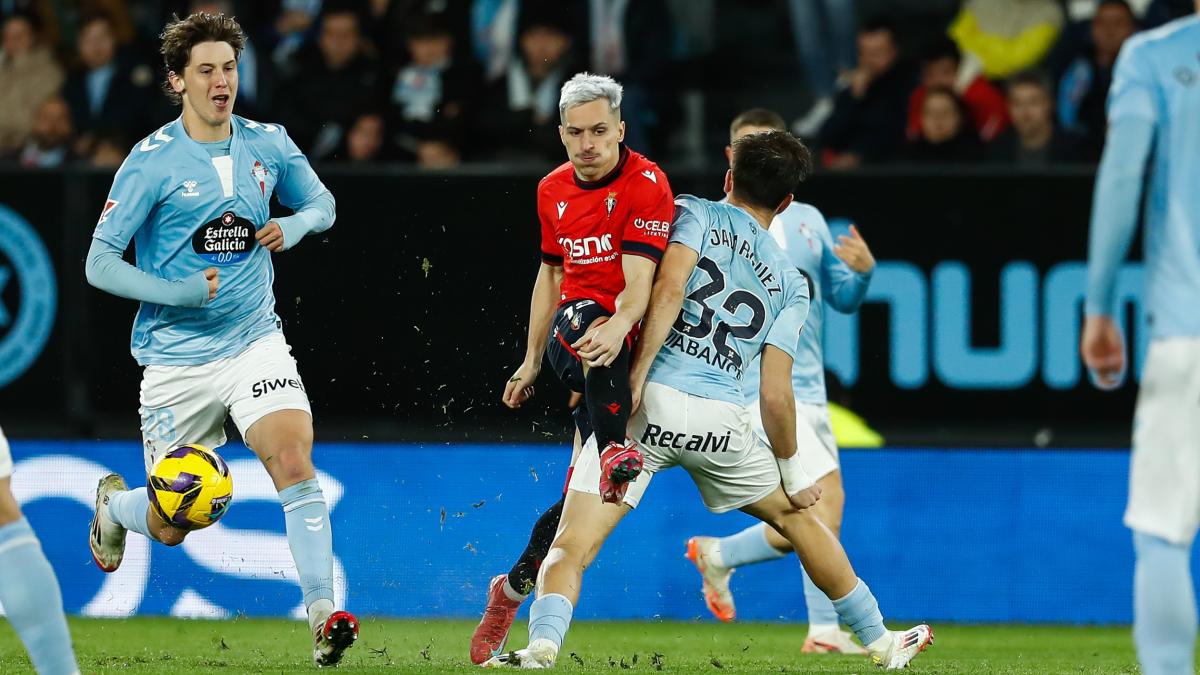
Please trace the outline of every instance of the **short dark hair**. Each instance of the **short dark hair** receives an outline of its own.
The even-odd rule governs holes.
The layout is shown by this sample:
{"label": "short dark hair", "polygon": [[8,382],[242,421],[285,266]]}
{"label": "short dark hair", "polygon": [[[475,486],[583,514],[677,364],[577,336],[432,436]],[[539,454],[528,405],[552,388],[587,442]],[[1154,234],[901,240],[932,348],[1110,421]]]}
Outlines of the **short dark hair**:
{"label": "short dark hair", "polygon": [[955,42],[947,36],[940,36],[925,46],[920,55],[920,64],[924,65],[945,59],[952,60],[957,64],[961,63],[962,54],[959,48]]}
{"label": "short dark hair", "polygon": [[182,96],[173,90],[170,84],[169,76],[172,72],[181,77],[190,59],[192,49],[198,44],[206,42],[224,42],[229,44],[235,52],[235,59],[239,59],[246,39],[241,27],[234,18],[221,14],[194,13],[183,19],[174,14],[160,35],[162,42],[160,49],[167,77],[162,86],[164,91],[170,100],[178,106],[181,102]]}
{"label": "short dark hair", "polygon": [[787,131],[769,131],[742,136],[732,144],[733,195],[757,208],[775,209],[793,192],[798,184],[809,176],[812,169],[812,155],[802,142]]}
{"label": "short dark hair", "polygon": [[786,122],[778,113],[764,108],[753,108],[742,112],[733,119],[730,126],[730,138],[734,136],[739,129],[749,126],[765,128],[781,131],[787,130]]}
{"label": "short dark hair", "polygon": [[97,21],[103,22],[108,24],[110,31],[115,29],[115,20],[111,14],[103,10],[91,10],[83,14],[78,24],[80,30]]}
{"label": "short dark hair", "polygon": [[1118,6],[1124,9],[1134,21],[1136,23],[1138,18],[1127,0],[1101,0],[1097,4],[1097,12],[1102,7],[1112,5]]}
{"label": "short dark hair", "polygon": [[1045,73],[1038,70],[1031,69],[1017,72],[1008,79],[1006,86],[1006,92],[1010,94],[1015,87],[1024,85],[1027,86],[1035,86],[1043,90],[1048,96],[1053,97],[1054,93],[1054,86],[1050,77]]}
{"label": "short dark hair", "polygon": [[858,28],[858,34],[881,32],[887,32],[894,43],[897,37],[897,30],[895,22],[887,15],[870,17],[861,22]]}

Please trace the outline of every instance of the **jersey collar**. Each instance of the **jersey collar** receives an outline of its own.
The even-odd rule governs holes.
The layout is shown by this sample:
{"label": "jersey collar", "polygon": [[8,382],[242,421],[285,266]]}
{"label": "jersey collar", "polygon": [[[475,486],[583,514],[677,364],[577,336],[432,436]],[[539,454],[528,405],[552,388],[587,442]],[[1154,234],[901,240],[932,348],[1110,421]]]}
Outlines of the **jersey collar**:
{"label": "jersey collar", "polygon": [[617,164],[610,172],[600,179],[596,181],[585,181],[581,180],[576,172],[572,169],[572,176],[576,186],[582,189],[587,190],[601,189],[610,185],[620,176],[629,158],[630,152],[626,145],[622,143],[619,146],[619,158]]}

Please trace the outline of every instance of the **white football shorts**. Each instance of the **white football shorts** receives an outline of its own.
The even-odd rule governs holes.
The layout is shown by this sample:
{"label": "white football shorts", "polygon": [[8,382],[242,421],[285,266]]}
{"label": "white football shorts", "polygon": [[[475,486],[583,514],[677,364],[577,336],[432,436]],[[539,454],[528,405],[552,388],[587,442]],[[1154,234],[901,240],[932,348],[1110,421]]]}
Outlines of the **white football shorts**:
{"label": "white football shorts", "polygon": [[[833,431],[828,406],[824,404],[818,404],[796,401],[796,438],[797,456],[806,473],[816,481],[840,468],[839,452]],[[770,445],[761,418],[761,409],[757,397],[748,407],[754,429],[763,444]]]}
{"label": "white football shorts", "polygon": [[[691,395],[652,381],[646,385],[641,406],[629,422],[629,435],[638,445],[645,458],[645,469],[629,488],[624,501],[633,508],[638,505],[650,482],[654,473],[679,465],[688,471],[699,490],[706,507],[716,513],[727,512],[762,500],[781,485],[781,479],[773,454],[755,435],[748,410],[740,405]],[[569,489],[599,495],[600,465],[594,435],[584,447],[576,463]]]}
{"label": "white football shorts", "polygon": [[271,413],[283,410],[301,410],[311,415],[310,403],[289,346],[281,333],[272,333],[253,342],[238,355],[195,366],[168,366],[154,365],[145,367],[140,391],[140,409],[145,465],[148,472],[158,458],[175,447],[196,443],[215,449],[226,443],[225,420],[231,416],[243,438],[254,423]]}
{"label": "white football shorts", "polygon": [[13,463],[10,448],[7,439],[0,429],[0,479],[11,477],[13,470]]}
{"label": "white football shorts", "polygon": [[1200,526],[1200,337],[1174,337],[1153,340],[1149,345],[1135,411],[1129,485],[1129,498],[1124,518],[1125,524],[1136,531],[1160,537],[1176,544],[1191,544]]}

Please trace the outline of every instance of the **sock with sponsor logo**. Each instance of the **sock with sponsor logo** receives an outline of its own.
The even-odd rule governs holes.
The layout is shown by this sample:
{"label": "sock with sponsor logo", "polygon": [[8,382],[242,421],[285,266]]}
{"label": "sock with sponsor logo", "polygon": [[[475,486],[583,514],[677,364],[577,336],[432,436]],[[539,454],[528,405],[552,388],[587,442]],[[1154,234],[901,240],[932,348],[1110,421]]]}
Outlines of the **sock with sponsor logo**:
{"label": "sock with sponsor logo", "polygon": [[561,499],[540,516],[533,528],[527,546],[518,560],[508,574],[506,592],[512,600],[517,601],[507,590],[512,590],[522,601],[531,593],[535,586],[538,569],[547,554],[555,536],[565,500]]}
{"label": "sock with sponsor logo", "polygon": [[551,593],[540,597],[531,605],[529,617],[529,642],[539,639],[546,639],[552,641],[556,646],[561,647],[570,624],[573,611],[572,603],[563,595]]}
{"label": "sock with sponsor logo", "polygon": [[333,559],[331,525],[325,498],[317,481],[314,477],[278,491],[284,512],[287,537],[300,580],[305,605],[312,615],[314,603],[323,599],[331,605],[334,599],[333,586]]}
{"label": "sock with sponsor logo", "polygon": [[730,536],[720,538],[717,543],[720,553],[721,566],[732,568],[777,559],[787,556],[792,551],[780,552],[767,542],[767,527],[765,523],[759,523]]}
{"label": "sock with sponsor logo", "polygon": [[592,428],[600,453],[611,443],[624,444],[632,400],[632,394],[629,382],[629,364],[630,354],[628,346],[624,345],[615,360],[608,367],[591,367],[585,378],[585,400]]}
{"label": "sock with sponsor logo", "polygon": [[58,675],[78,673],[62,602],[59,584],[35,534],[26,519],[20,519],[0,527],[0,596],[0,600],[11,624],[24,644],[37,672]]}
{"label": "sock with sponsor logo", "polygon": [[139,533],[153,540],[147,518],[150,504],[146,487],[111,494],[108,499],[108,514],[111,519],[126,529]]}
{"label": "sock with sponsor logo", "polygon": [[859,579],[855,588],[846,596],[832,601],[833,606],[844,622],[857,636],[863,645],[874,651],[878,651],[887,645],[883,640],[889,634],[883,623],[883,618],[876,599],[865,582]]}

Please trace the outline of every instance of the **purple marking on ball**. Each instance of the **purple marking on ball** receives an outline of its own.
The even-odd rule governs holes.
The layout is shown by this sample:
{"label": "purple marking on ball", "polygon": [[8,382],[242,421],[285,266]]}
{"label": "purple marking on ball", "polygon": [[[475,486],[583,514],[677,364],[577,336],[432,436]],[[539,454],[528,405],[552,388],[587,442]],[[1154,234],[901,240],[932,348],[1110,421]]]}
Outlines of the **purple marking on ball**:
{"label": "purple marking on ball", "polygon": [[195,451],[191,446],[183,446],[182,447],[176,448],[167,454],[166,457],[180,459],[178,458],[183,458]]}
{"label": "purple marking on ball", "polygon": [[172,484],[171,489],[172,492],[181,493],[185,492],[194,485],[199,477],[196,475],[184,472],[181,472]]}

